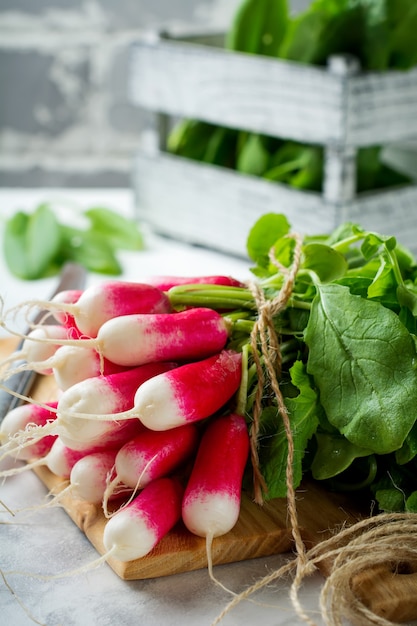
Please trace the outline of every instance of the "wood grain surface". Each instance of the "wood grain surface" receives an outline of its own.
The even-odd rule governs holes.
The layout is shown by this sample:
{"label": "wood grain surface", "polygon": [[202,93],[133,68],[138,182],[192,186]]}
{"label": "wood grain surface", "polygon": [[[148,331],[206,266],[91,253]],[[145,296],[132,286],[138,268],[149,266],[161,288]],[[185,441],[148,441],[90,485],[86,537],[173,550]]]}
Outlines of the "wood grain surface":
{"label": "wood grain surface", "polygon": [[[239,520],[233,529],[225,535],[214,539],[212,546],[213,565],[236,562],[275,554],[290,553],[294,548],[285,499],[275,499],[261,506],[254,504],[248,496],[244,494]],[[109,558],[108,563],[119,577],[126,580],[146,579],[171,575],[208,567],[205,540],[190,533],[181,522],[145,557],[126,563]],[[403,572],[393,572],[387,567],[378,566],[355,577],[351,584],[354,591],[369,608],[382,617],[400,622],[406,622],[417,618],[417,568],[405,567]],[[326,491],[315,482],[305,482],[297,491],[297,509],[302,535],[308,548],[327,538],[343,526],[355,523],[366,515],[366,511],[351,497]],[[100,554],[105,554],[102,538],[106,519],[100,506],[77,500],[67,494],[61,502],[66,512]],[[53,377],[39,377],[32,394],[33,398],[44,401],[56,398],[57,393]],[[58,493],[67,486],[68,482],[54,475],[45,466],[33,470],[51,493]],[[0,340],[0,358],[12,350],[13,341]],[[326,569],[321,571],[326,576]]]}

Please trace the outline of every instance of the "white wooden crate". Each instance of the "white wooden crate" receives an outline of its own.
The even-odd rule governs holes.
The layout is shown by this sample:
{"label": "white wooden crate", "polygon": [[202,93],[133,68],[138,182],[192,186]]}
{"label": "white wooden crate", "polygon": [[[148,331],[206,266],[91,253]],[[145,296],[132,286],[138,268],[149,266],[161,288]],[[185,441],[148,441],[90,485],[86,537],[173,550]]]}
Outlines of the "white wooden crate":
{"label": "white wooden crate", "polygon": [[[305,233],[329,232],[344,220],[359,222],[365,227],[396,235],[402,243],[417,252],[417,185],[357,195],[355,191],[356,152],[360,147],[390,143],[417,137],[417,69],[405,72],[361,73],[355,59],[344,57],[330,58],[327,69],[224,50],[221,46],[222,35],[180,36],[153,34],[136,43],[132,48],[129,93],[131,102],[155,113],[154,141],[139,150],[135,160],[133,181],[140,218],[149,222],[156,231],[180,239],[244,256],[247,232],[259,216],[268,211],[284,212],[295,228]],[[164,150],[169,116],[199,119],[216,124],[325,146],[325,172],[322,194],[296,190],[283,185],[170,155]]]}

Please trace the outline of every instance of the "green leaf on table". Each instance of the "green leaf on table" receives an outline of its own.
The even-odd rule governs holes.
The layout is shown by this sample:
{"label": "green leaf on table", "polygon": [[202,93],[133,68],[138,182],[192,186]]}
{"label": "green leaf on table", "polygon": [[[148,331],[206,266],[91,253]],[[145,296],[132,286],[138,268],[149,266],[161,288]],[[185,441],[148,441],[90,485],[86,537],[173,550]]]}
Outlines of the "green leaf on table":
{"label": "green leaf on table", "polygon": [[4,236],[4,253],[6,262],[11,272],[22,279],[33,280],[47,275],[59,248],[61,241],[61,235],[60,228],[54,213],[48,204],[41,204],[31,214],[20,211],[6,221]]}
{"label": "green leaf on table", "polygon": [[386,454],[401,447],[415,420],[415,410],[417,395],[416,347],[413,338],[395,313],[378,303],[351,294],[347,287],[336,284],[318,285],[318,292],[312,304],[304,338],[309,350],[307,371],[313,377],[319,391],[320,399],[329,420],[350,442],[379,454]]}
{"label": "green leaf on table", "polygon": [[94,207],[85,211],[84,214],[89,220],[91,225],[90,227],[93,232],[103,237],[114,249],[137,250],[142,250],[144,246],[144,241],[137,224],[134,220],[128,219],[112,210],[101,207]]}
{"label": "green leaf on table", "polygon": [[89,271],[111,275],[121,275],[122,269],[112,246],[104,239],[102,235],[94,232],[75,229],[66,226],[62,226],[62,231],[63,243],[60,252],[64,260],[72,260],[82,265]]}

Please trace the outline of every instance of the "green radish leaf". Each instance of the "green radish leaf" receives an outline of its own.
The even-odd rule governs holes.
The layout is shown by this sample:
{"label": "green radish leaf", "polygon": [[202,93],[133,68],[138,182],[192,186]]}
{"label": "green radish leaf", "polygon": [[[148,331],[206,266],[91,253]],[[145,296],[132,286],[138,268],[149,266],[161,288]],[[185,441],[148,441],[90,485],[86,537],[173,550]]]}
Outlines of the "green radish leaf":
{"label": "green radish leaf", "polygon": [[316,273],[322,283],[331,282],[340,278],[346,274],[348,267],[347,261],[341,253],[326,245],[318,243],[312,243],[304,246],[303,251],[303,268],[312,270]]}
{"label": "green radish leaf", "polygon": [[[299,392],[297,396],[292,398],[286,397],[285,402],[291,418],[291,426],[294,445],[294,457],[293,472],[294,486],[298,488],[302,477],[302,463],[308,442],[317,428],[319,422],[318,415],[321,410],[317,400],[317,395],[311,386],[310,380],[301,361],[296,361],[290,371],[292,382]],[[261,441],[261,466],[263,475],[268,485],[267,499],[286,496],[286,470],[288,450],[288,440],[281,419],[277,414],[276,409],[272,415],[275,420],[275,434],[267,434]],[[265,409],[270,412],[274,409]]]}
{"label": "green radish leaf", "polygon": [[409,513],[417,513],[417,490],[411,493],[408,497],[405,503],[405,511]]}
{"label": "green radish leaf", "polygon": [[403,491],[397,488],[393,487],[392,488],[380,489],[376,491],[375,496],[380,510],[387,513],[392,512],[400,512],[405,510],[405,499]]}
{"label": "green radish leaf", "polygon": [[397,464],[403,465],[411,461],[417,454],[417,422],[415,422],[412,427],[405,440],[403,445],[400,449],[395,452],[395,459]]}
{"label": "green radish leaf", "polygon": [[106,208],[95,207],[86,210],[84,214],[89,220],[91,224],[91,230],[99,236],[102,236],[114,249],[137,250],[142,250],[144,246],[143,238],[135,221],[124,217],[118,214],[114,211]]}
{"label": "green radish leaf", "polygon": [[373,453],[371,450],[360,447],[352,443],[342,436],[329,433],[322,433],[316,432],[315,437],[317,444],[317,449],[310,468],[314,479],[319,480],[325,480],[333,477],[345,471],[352,463],[357,458],[368,456]]}
{"label": "green radish leaf", "polygon": [[401,447],[415,420],[415,410],[417,395],[416,347],[413,339],[396,314],[378,303],[351,294],[346,286],[335,284],[319,286],[317,295],[312,304],[309,321],[303,337],[309,349],[307,371],[314,379],[320,394],[320,400],[329,421],[350,441],[360,447],[367,448],[378,454],[386,454]]}
{"label": "green radish leaf", "polygon": [[10,271],[21,279],[32,280],[44,277],[48,275],[60,245],[61,239],[60,227],[53,211],[46,203],[37,207],[33,213],[18,212],[6,222],[4,236],[4,249],[5,259]]}
{"label": "green radish leaf", "polygon": [[415,285],[412,284],[408,286],[404,285],[399,285],[397,288],[396,293],[398,301],[402,307],[406,307],[409,309],[413,316],[417,318],[417,296],[416,289]]}
{"label": "green radish leaf", "polygon": [[391,236],[386,236],[375,233],[368,233],[363,242],[361,248],[362,253],[365,259],[371,259],[380,249],[382,245],[386,246],[388,250],[393,250],[396,246],[396,241],[395,237]]}
{"label": "green radish leaf", "polygon": [[268,255],[270,250],[277,240],[289,233],[290,229],[290,225],[287,219],[284,215],[275,213],[271,213],[261,216],[250,230],[247,240],[247,251],[250,258],[262,267],[269,267],[269,259]]}

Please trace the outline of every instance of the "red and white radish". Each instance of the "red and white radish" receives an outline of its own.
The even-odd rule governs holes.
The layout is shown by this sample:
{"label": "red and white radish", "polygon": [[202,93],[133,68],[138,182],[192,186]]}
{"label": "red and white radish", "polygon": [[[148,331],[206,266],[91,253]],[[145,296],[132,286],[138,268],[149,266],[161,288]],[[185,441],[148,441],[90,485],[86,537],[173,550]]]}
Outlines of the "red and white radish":
{"label": "red and white radish", "polygon": [[168,298],[162,291],[155,287],[141,283],[117,281],[108,281],[98,285],[94,285],[86,289],[75,303],[61,303],[59,294],[49,303],[42,303],[45,307],[73,316],[76,326],[81,333],[91,337],[95,337],[103,323],[114,317],[136,313],[167,313],[171,311],[171,306]]}
{"label": "red and white radish", "polygon": [[123,508],[119,510],[108,520],[103,533],[103,543],[106,551],[114,558],[123,562],[131,561],[142,557],[149,553],[170,530],[174,527],[181,517],[181,504],[183,492],[183,487],[178,479],[170,477],[163,477],[148,484],[133,501]]}
{"label": "red and white radish", "polygon": [[[108,433],[112,434],[123,426],[123,420],[119,421],[117,415],[131,409],[134,405],[134,398],[138,388],[150,378],[170,370],[176,366],[174,363],[162,362],[164,363],[153,363],[106,376],[102,375],[83,380],[64,391],[58,401],[57,412],[58,416],[55,422],[55,431],[66,443],[72,447],[84,446],[86,442],[90,444],[100,442]],[[77,412],[91,417],[89,419],[77,419]],[[96,417],[103,414],[109,415],[106,420],[98,421]]]}
{"label": "red and white radish", "polygon": [[192,533],[210,539],[225,534],[231,530],[237,522],[240,511],[242,483],[244,471],[248,459],[249,449],[249,438],[247,426],[243,417],[236,414],[231,414],[216,418],[209,422],[201,440],[192,471],[186,486],[182,506],[182,518],[186,526]]}
{"label": "red and white radish", "polygon": [[[84,290],[64,290],[56,294],[53,299],[54,303],[67,304],[73,304],[77,302],[83,293]],[[74,316],[64,311],[54,310],[53,313],[54,318],[62,325],[69,329],[73,329],[76,336],[80,334],[76,324]]]}
{"label": "red and white radish", "polygon": [[183,365],[169,372],[163,373],[145,382],[137,391],[134,401],[134,411],[145,426],[152,430],[165,430],[201,420],[213,415],[225,405],[233,396],[239,388],[241,377],[242,354],[230,350],[224,350],[219,353],[206,359]]}
{"label": "red and white radish", "polygon": [[28,434],[31,426],[42,426],[56,419],[56,412],[57,402],[55,401],[42,406],[29,403],[18,406],[8,412],[1,423],[0,430],[0,441],[4,449],[8,449],[8,455],[19,460],[27,460],[36,457],[44,456],[50,449],[56,438],[56,435],[46,435],[40,439],[35,437],[33,444],[29,435],[25,443],[25,446],[13,445],[15,436],[27,429]]}
{"label": "red and white radish", "polygon": [[25,361],[25,363],[20,363],[8,369],[2,376],[2,380],[6,380],[12,375],[22,370],[29,369],[33,370],[41,374],[48,375],[52,373],[52,369],[47,362],[55,353],[60,346],[62,341],[65,341],[71,338],[70,331],[63,326],[56,324],[44,324],[33,329],[25,338],[20,349],[14,352],[1,362],[2,367],[7,363],[18,361]]}
{"label": "red and white radish", "polygon": [[0,471],[0,477],[5,478],[37,467],[44,466],[48,468],[54,475],[68,479],[74,464],[85,455],[101,451],[96,447],[92,447],[83,451],[74,450],[66,446],[61,439],[57,437],[46,455],[36,459],[24,465]]}
{"label": "red and white radish", "polygon": [[[150,377],[139,386],[134,397],[133,408],[122,412],[100,413],[105,405],[93,414],[94,404],[89,399],[85,400],[79,390],[85,386],[85,393],[90,395],[92,390],[89,386],[89,381],[94,382],[93,389],[98,386],[98,379],[90,379],[76,385],[63,394],[58,405],[57,433],[70,437],[72,432],[75,438],[85,439],[90,431],[98,435],[101,428],[94,429],[94,422],[113,420],[120,421],[138,418],[142,424],[151,430],[162,431],[199,421],[211,416],[224,407],[237,391],[241,381],[242,355],[232,350],[224,350],[212,357],[176,367]],[[86,426],[81,425],[83,421],[89,422]],[[74,398],[73,391],[77,392]],[[80,411],[85,407],[85,412]]]}
{"label": "red and white radish", "polygon": [[60,347],[49,361],[56,384],[61,391],[65,391],[74,385],[86,379],[92,378],[101,375],[108,376],[108,375],[126,371],[127,368],[113,363],[107,359],[101,357],[99,353],[93,348],[89,347],[68,345],[65,345]]}
{"label": "red and white radish", "polygon": [[[97,451],[107,449],[118,449],[131,439],[139,434],[144,428],[142,424],[137,420],[126,420],[118,421],[109,419],[100,423],[100,428],[97,432],[97,422],[90,423],[90,436],[87,440],[80,437],[80,433],[76,433],[75,437],[69,436],[67,427],[57,429],[61,431],[60,437],[67,447],[77,451],[88,451],[91,447],[95,447]],[[96,436],[92,436],[91,432],[96,432]],[[76,424],[72,426],[76,429]],[[57,422],[60,420],[58,416]]]}
{"label": "red and white radish", "polygon": [[120,448],[115,459],[115,469],[113,481],[114,486],[120,482],[132,488],[141,489],[151,481],[171,473],[191,457],[197,448],[199,437],[197,427],[191,424],[167,431],[156,432],[145,429],[136,437],[132,439]]}
{"label": "red and white radish", "polygon": [[[101,504],[107,487],[108,477],[112,472],[118,450],[108,450],[106,451],[92,453],[84,456],[73,465],[70,475],[70,482],[69,491],[73,497],[88,502],[96,504]],[[119,488],[112,494],[114,497],[131,492],[132,490],[119,485]]]}
{"label": "red and white radish", "polygon": [[117,364],[132,367],[156,361],[179,360],[183,361],[200,359],[218,352],[225,346],[229,335],[229,326],[226,320],[216,311],[206,308],[195,308],[176,313],[164,314],[144,314],[120,316],[112,319],[102,325],[95,339],[89,340],[87,344],[97,348],[102,356]]}

